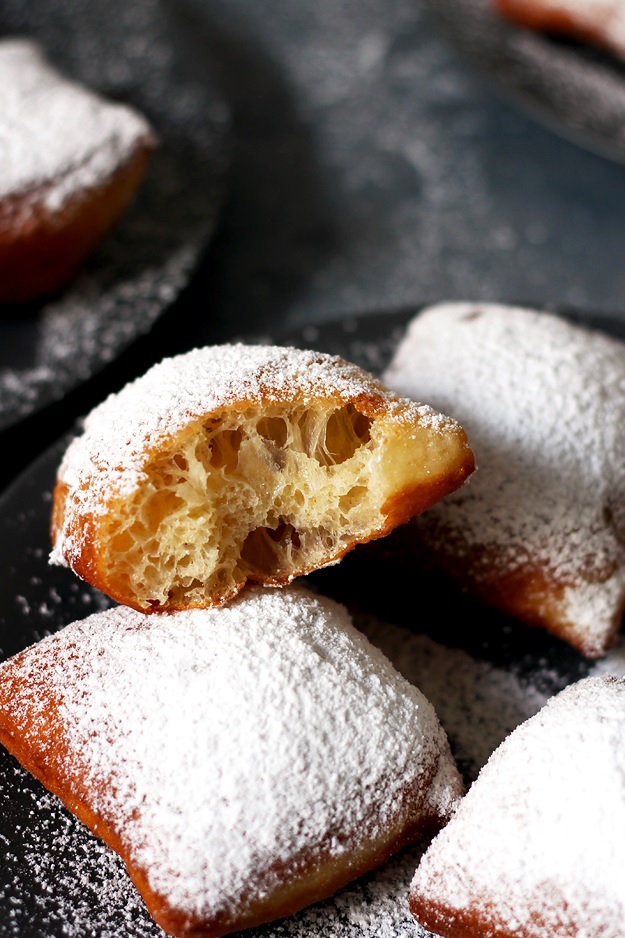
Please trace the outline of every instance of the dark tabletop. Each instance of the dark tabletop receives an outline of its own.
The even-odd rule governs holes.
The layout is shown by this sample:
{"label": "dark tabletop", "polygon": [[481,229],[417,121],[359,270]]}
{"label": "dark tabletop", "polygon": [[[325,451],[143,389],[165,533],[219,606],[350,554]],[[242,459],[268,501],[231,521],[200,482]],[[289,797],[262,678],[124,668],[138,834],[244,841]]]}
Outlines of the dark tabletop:
{"label": "dark tabletop", "polygon": [[177,9],[199,41],[232,117],[227,188],[220,223],[187,289],[149,332],[94,378],[57,403],[5,432],[0,483],[3,487],[82,413],[161,357],[199,345],[252,335],[273,338],[290,329],[367,312],[389,312],[441,299],[484,299],[587,310],[610,317],[625,317],[625,266],[623,259],[625,204],[625,166],[580,146],[527,113],[506,95],[505,85],[484,74],[420,0],[262,0],[176,0]]}

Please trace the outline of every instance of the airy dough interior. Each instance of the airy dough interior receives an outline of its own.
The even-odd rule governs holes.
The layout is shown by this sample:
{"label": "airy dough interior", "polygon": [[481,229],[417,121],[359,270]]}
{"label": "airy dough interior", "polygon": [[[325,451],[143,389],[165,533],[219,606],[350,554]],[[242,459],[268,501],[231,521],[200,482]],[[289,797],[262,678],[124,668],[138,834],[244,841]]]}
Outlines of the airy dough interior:
{"label": "airy dough interior", "polygon": [[[376,455],[388,442],[385,421],[363,415],[351,403],[338,409],[335,402],[318,402],[313,409],[302,404],[291,409],[254,406],[237,413],[230,410],[212,415],[204,424],[195,424],[171,449],[148,466],[149,482],[141,487],[132,499],[120,503],[109,517],[104,562],[109,577],[142,608],[183,607],[221,602],[239,590],[244,581],[283,582],[338,555],[356,540],[365,539],[384,525],[383,506],[389,495],[389,480],[396,486],[401,475],[401,464],[383,473]],[[414,478],[414,448],[410,455],[412,482]]]}

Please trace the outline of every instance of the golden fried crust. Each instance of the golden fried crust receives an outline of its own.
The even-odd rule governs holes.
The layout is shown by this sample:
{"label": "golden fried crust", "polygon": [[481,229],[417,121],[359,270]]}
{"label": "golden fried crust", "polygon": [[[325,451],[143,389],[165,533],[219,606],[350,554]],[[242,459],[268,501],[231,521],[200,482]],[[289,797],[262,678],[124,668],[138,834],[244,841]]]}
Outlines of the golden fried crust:
{"label": "golden fried crust", "polygon": [[14,196],[0,201],[0,303],[21,303],[58,292],[69,284],[95,246],[124,212],[143,178],[149,158],[155,144],[153,138],[144,135],[129,156],[106,181],[89,189],[77,192],[57,210],[48,209],[43,198],[55,185],[54,180],[42,190]]}
{"label": "golden fried crust", "polygon": [[[385,537],[396,528],[427,509],[462,485],[475,469],[473,454],[467,444],[463,461],[453,472],[396,493],[386,501],[382,509],[385,519],[383,526],[371,532],[368,537],[354,538],[348,541],[340,551],[329,552],[311,565],[301,564],[296,575],[303,576],[323,566],[339,561],[357,545]],[[82,515],[70,528],[72,540],[80,540],[82,546],[80,552],[72,562],[72,569],[81,578],[120,603],[145,612],[158,611],[158,607],[145,607],[137,602],[133,594],[124,588],[124,584],[108,575],[98,543],[99,529],[98,520],[92,515]],[[273,586],[284,586],[294,578],[291,574],[280,577],[251,575],[241,584],[235,587],[228,593],[191,603],[170,601],[167,605],[168,612],[188,608],[202,608],[221,605],[240,591],[247,582],[257,582]],[[68,488],[63,482],[57,482],[53,495],[52,543],[56,541],[62,526],[62,520],[68,495]],[[503,592],[513,606],[513,596],[505,588]]]}
{"label": "golden fried crust", "polygon": [[[482,910],[463,910],[450,912],[434,903],[424,899],[418,895],[412,894],[409,900],[410,910],[417,922],[424,928],[444,938],[525,938],[526,933],[522,929],[513,931],[497,923],[491,918],[485,916]],[[575,937],[571,932],[571,938]]]}
{"label": "golden fried crust", "polygon": [[480,469],[472,483],[394,534],[383,549],[392,561],[447,574],[463,591],[531,626],[543,626],[590,657],[600,657],[615,640],[625,601],[625,513],[622,508],[625,449],[623,443],[625,347],[614,338],[540,311],[509,306],[465,302],[438,304],[414,317],[383,379],[398,393],[431,401],[450,412],[467,427]]}
{"label": "golden fried crust", "polygon": [[[421,541],[411,524],[395,529],[378,550],[380,564],[391,565],[403,575],[419,570],[423,576],[434,575],[442,579],[460,593],[465,593],[504,615],[515,618],[530,627],[544,629],[571,645],[588,658],[601,658],[616,642],[621,624],[625,600],[615,604],[609,621],[599,639],[593,634],[580,629],[573,617],[566,614],[566,593],[571,584],[540,563],[524,562],[511,569],[499,552],[482,545],[468,544],[456,530],[449,529],[443,524],[428,525],[428,536]],[[442,570],[438,556],[434,558],[428,546],[433,541],[448,546]],[[429,522],[429,518],[415,520],[416,527]],[[605,568],[606,580],[613,570]]]}

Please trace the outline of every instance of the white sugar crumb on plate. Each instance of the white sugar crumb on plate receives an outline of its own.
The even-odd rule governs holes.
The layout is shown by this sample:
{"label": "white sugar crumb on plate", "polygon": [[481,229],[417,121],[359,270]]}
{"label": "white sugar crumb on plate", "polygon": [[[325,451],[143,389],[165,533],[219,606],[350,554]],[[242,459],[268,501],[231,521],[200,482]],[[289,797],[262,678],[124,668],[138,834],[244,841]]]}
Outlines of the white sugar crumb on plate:
{"label": "white sugar crumb on plate", "polygon": [[[519,607],[593,657],[603,653],[619,622],[625,598],[625,517],[621,494],[625,488],[625,345],[616,339],[544,312],[493,303],[439,303],[415,316],[382,379],[398,393],[428,402],[459,420],[465,428],[476,457],[478,471],[463,490],[448,497],[417,521],[416,534],[434,548],[432,532],[443,528],[447,535],[436,555],[445,566],[454,553],[463,556],[465,584],[487,595],[500,576],[519,577],[513,588],[521,592]],[[547,582],[533,596],[536,576]]]}
{"label": "white sugar crumb on plate", "polygon": [[[60,803],[56,797],[40,789],[21,768],[7,773],[4,797],[15,796],[31,804],[27,824],[15,828],[15,835],[9,839],[1,838],[3,880],[0,886],[0,906],[3,910],[2,933],[7,938],[21,938],[33,934],[71,938],[164,938],[165,933],[146,916],[143,903],[128,877],[118,856],[88,832]],[[35,880],[39,886],[35,904],[24,888],[24,883]]]}
{"label": "white sugar crumb on plate", "polygon": [[[287,867],[295,880],[305,875],[309,864],[347,863],[349,871],[403,838],[406,832],[438,825],[448,818],[461,787],[445,736],[432,707],[351,624],[343,607],[302,590],[252,590],[225,608],[147,617],[121,606],[72,625],[24,653],[17,666],[17,681],[3,701],[3,710],[18,722],[33,719],[35,728],[53,701],[59,737],[69,749],[54,771],[66,781],[76,775],[85,780],[88,808],[120,838],[131,864],[145,875],[151,893],[163,896],[174,914],[236,923],[281,887],[281,870]],[[29,746],[38,746],[36,730],[28,729]],[[12,663],[5,663],[5,678],[10,680]]]}
{"label": "white sugar crumb on plate", "polygon": [[426,635],[414,634],[405,628],[367,616],[357,618],[356,622],[373,644],[380,648],[407,680],[419,687],[434,707],[451,743],[454,754],[468,780],[474,779],[491,754],[515,727],[539,711],[551,696],[562,688],[564,680],[548,668],[538,668],[533,674],[524,677],[476,658],[462,650],[442,645]]}
{"label": "white sugar crumb on plate", "polygon": [[[575,935],[585,938],[621,938],[625,909],[622,872],[625,861],[625,841],[622,836],[625,821],[625,682],[613,677],[591,677],[569,686],[517,730],[495,752],[461,804],[452,821],[431,844],[416,873],[411,898],[418,919],[429,926],[473,913],[472,927],[485,920],[498,935],[522,938]],[[457,935],[473,934],[466,926]]]}
{"label": "white sugar crumb on plate", "polygon": [[25,197],[35,203],[41,201],[49,211],[57,211],[78,192],[97,187],[111,177],[122,162],[126,160],[142,137],[150,137],[151,131],[144,117],[129,107],[107,101],[80,85],[64,78],[46,62],[42,49],[30,40],[4,39],[0,46],[0,198]]}

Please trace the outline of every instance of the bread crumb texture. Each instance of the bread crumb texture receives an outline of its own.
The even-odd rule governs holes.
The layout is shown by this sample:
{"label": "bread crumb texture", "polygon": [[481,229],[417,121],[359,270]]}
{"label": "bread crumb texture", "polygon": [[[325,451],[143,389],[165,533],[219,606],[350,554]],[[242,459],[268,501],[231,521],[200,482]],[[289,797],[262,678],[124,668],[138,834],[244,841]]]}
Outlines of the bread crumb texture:
{"label": "bread crumb texture", "polygon": [[121,602],[146,611],[220,604],[238,592],[247,580],[281,585],[301,574],[337,560],[357,543],[381,536],[459,486],[473,470],[473,455],[460,424],[428,406],[399,398],[366,372],[339,358],[311,351],[239,344],[203,348],[165,360],[103,403],[87,418],[83,434],[70,445],[60,468],[55,496],[52,562],[70,565],[78,574]]}

